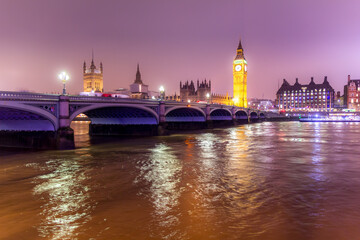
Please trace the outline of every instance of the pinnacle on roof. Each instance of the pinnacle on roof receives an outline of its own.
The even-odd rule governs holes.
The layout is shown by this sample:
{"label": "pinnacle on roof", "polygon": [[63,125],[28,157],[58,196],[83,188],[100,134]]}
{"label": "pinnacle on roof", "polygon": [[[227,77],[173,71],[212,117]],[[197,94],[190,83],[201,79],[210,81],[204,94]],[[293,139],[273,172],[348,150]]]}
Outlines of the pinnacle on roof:
{"label": "pinnacle on roof", "polygon": [[239,41],[239,44],[237,50],[241,50],[239,49],[243,50],[241,42],[241,38]]}
{"label": "pinnacle on roof", "polygon": [[241,38],[239,41],[239,44],[237,50],[237,54],[235,58],[236,59],[242,59],[246,60],[245,59],[242,46],[241,42]]}
{"label": "pinnacle on roof", "polygon": [[315,85],[314,79],[315,78],[311,77],[311,81],[310,81],[309,85]]}
{"label": "pinnacle on roof", "polygon": [[92,48],[92,59],[90,68],[93,69],[95,69],[96,68],[94,62],[94,52]]}
{"label": "pinnacle on roof", "polygon": [[141,76],[139,68],[139,64],[137,64],[137,69],[135,82],[133,83],[139,84],[143,84],[142,79],[141,81]]}
{"label": "pinnacle on roof", "polygon": [[323,84],[328,84],[327,77],[326,75],[324,78],[324,80]]}

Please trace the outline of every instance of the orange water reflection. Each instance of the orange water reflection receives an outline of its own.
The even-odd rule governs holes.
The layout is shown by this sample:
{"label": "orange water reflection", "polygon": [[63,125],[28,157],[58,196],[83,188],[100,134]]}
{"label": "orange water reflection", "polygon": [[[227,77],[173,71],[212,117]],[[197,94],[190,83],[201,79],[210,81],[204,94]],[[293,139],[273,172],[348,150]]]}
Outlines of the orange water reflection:
{"label": "orange water reflection", "polygon": [[79,228],[91,219],[90,213],[96,204],[90,198],[90,188],[86,183],[89,177],[87,175],[83,164],[79,164],[80,159],[65,159],[49,160],[46,165],[42,170],[48,171],[50,173],[37,177],[34,181],[36,184],[33,191],[33,195],[40,196],[43,202],[41,215],[42,221],[38,227],[39,236],[54,239],[74,239],[77,233]]}
{"label": "orange water reflection", "polygon": [[179,219],[177,215],[173,214],[174,209],[179,205],[179,198],[181,194],[181,190],[179,185],[180,181],[179,175],[182,170],[182,165],[180,161],[173,153],[173,149],[165,144],[161,143],[156,145],[151,151],[150,156],[147,162],[140,166],[140,174],[134,183],[138,183],[145,180],[145,181],[150,184],[148,188],[150,201],[154,209],[153,216],[153,220],[157,225],[151,230],[157,232],[156,235],[160,235],[164,238],[171,236],[171,232],[165,230],[179,224]]}

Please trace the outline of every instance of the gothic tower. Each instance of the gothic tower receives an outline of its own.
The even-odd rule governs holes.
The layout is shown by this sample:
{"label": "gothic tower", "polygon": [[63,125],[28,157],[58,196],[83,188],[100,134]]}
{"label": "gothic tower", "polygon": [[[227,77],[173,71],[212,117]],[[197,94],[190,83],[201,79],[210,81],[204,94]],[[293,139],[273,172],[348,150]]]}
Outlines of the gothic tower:
{"label": "gothic tower", "polygon": [[90,67],[91,68],[86,69],[86,63],[84,60],[83,71],[83,78],[84,88],[84,92],[103,92],[103,66],[101,61],[100,64],[100,70],[96,69],[93,58],[92,59]]}
{"label": "gothic tower", "polygon": [[140,68],[139,70],[139,65],[138,63],[137,68],[136,77],[134,83],[130,85],[130,87],[131,97],[134,98],[143,99],[148,98],[148,85],[145,85],[142,80],[141,77]]}
{"label": "gothic tower", "polygon": [[233,95],[234,105],[241,107],[247,107],[248,104],[247,99],[247,62],[245,59],[241,42],[241,40],[240,39],[239,44],[237,49],[237,53],[233,63]]}

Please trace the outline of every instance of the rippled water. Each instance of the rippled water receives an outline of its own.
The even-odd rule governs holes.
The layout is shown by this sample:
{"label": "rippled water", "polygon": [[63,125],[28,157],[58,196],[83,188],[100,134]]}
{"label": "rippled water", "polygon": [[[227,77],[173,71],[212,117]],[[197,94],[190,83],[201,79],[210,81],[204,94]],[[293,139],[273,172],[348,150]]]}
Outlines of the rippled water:
{"label": "rippled water", "polygon": [[360,123],[311,123],[285,122],[281,123],[263,123],[170,136],[127,139],[91,144],[84,124],[75,124],[77,149],[68,151],[21,152],[0,152],[0,239],[216,239],[360,239]]}

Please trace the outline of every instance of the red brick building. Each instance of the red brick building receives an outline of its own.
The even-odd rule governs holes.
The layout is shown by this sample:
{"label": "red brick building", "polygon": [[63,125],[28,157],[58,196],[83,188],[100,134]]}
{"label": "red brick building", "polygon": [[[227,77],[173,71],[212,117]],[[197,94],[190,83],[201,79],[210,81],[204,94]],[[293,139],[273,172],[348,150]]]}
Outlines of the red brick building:
{"label": "red brick building", "polygon": [[355,109],[356,111],[360,110],[360,79],[352,79],[351,80],[350,75],[348,75],[348,80],[347,85],[344,86],[344,101],[347,106],[348,109]]}

